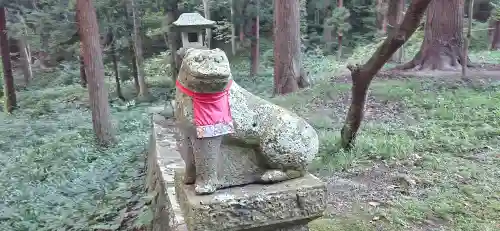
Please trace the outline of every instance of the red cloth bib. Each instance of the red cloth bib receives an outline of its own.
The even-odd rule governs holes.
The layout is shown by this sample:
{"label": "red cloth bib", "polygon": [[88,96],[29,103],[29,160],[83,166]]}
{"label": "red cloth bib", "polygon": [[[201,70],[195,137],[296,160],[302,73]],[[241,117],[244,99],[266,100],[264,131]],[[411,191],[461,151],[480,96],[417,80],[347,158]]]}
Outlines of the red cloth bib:
{"label": "red cloth bib", "polygon": [[229,102],[229,91],[232,81],[230,80],[226,89],[222,92],[210,93],[204,93],[194,92],[186,88],[178,81],[176,81],[176,87],[185,94],[191,97],[193,106],[194,124],[196,126],[197,138],[214,137],[232,133],[234,132],[234,128]]}

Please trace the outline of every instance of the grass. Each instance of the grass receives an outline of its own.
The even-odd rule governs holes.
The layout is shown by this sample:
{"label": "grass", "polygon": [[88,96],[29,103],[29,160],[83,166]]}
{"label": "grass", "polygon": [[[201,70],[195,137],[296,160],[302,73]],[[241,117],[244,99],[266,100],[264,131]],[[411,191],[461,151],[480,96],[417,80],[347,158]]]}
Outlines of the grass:
{"label": "grass", "polygon": [[[422,230],[426,227],[443,227],[448,230],[497,230],[500,217],[500,119],[500,88],[494,86],[472,89],[430,79],[377,81],[373,83],[364,121],[355,148],[348,152],[339,149],[337,145],[339,131],[344,118],[350,85],[342,82],[331,82],[327,78],[346,64],[335,62],[334,58],[312,53],[305,57],[306,68],[316,83],[313,88],[286,96],[269,99],[278,104],[292,109],[305,118],[317,129],[321,140],[320,155],[310,168],[327,181],[339,177],[355,183],[369,185],[370,196],[349,190],[347,196],[336,191],[339,185],[328,183],[333,198],[338,198],[350,206],[344,211],[330,201],[326,216],[310,224],[313,231],[384,230]],[[19,92],[18,96],[20,107],[13,115],[0,114],[0,130],[5,133],[0,140],[0,186],[4,189],[0,194],[0,230],[126,230],[124,223],[131,223],[138,228],[151,220],[148,204],[149,197],[142,191],[144,147],[147,141],[150,123],[146,108],[152,105],[160,105],[168,99],[173,85],[166,79],[168,67],[163,54],[149,60],[146,65],[151,92],[157,101],[151,103],[111,102],[113,119],[119,143],[107,150],[94,146],[91,118],[87,103],[86,90],[78,86],[78,69],[67,65],[62,71],[40,75],[28,90]],[[272,52],[263,52],[260,75],[255,77],[248,77],[248,57],[232,57],[233,75],[239,84],[264,97],[269,97],[272,90]],[[495,62],[500,56],[498,52],[482,52],[471,55],[473,59]],[[371,46],[364,46],[349,58],[348,62],[362,62]],[[130,84],[124,84],[125,96],[130,99],[134,93]],[[375,177],[370,166],[383,173],[382,177]],[[143,214],[131,221],[127,220],[132,213]]]}
{"label": "grass", "polygon": [[[125,230],[124,223],[138,227],[148,224],[151,218],[147,206],[149,197],[143,193],[142,187],[144,179],[143,167],[145,146],[148,138],[150,119],[146,111],[148,104],[134,104],[130,102],[124,105],[114,101],[111,108],[118,141],[114,147],[104,149],[94,146],[94,136],[92,128],[91,116],[87,103],[87,91],[77,84],[65,85],[68,76],[62,72],[39,74],[38,78],[29,91],[18,92],[19,108],[13,115],[0,114],[0,129],[4,134],[0,140],[0,186],[3,190],[0,194],[0,230],[10,231],[15,230]],[[157,86],[153,80],[151,88],[156,98],[165,100],[165,86]],[[45,78],[52,78],[52,83],[62,82],[63,84],[43,85]],[[128,215],[138,212],[143,215],[129,221]]]}
{"label": "grass", "polygon": [[[328,179],[333,175],[341,175],[337,171],[349,171],[380,163],[390,166],[385,172],[393,176],[402,171],[414,182],[409,189],[400,190],[402,186],[393,178],[365,179],[368,183],[392,186],[397,188],[390,193],[394,198],[380,198],[382,205],[375,207],[368,205],[371,198],[347,198],[353,201],[361,200],[358,210],[340,218],[326,219],[318,221],[312,225],[312,230],[381,230],[419,230],[414,227],[441,227],[437,230],[499,230],[500,218],[500,122],[500,88],[487,86],[481,89],[472,89],[462,86],[458,87],[430,79],[423,80],[399,80],[375,82],[371,87],[373,99],[367,108],[367,121],[363,124],[356,148],[350,152],[339,150],[336,143],[341,124],[338,119],[331,119],[327,122],[313,118],[311,122],[319,131],[322,136],[321,160],[314,164],[317,169],[328,169],[322,172],[323,178]],[[345,115],[341,111],[332,107],[327,112],[330,116]],[[345,86],[337,86],[337,90],[329,89],[338,95],[346,91]],[[384,195],[384,190],[373,189],[370,193]],[[357,221],[358,228],[352,228],[353,219]],[[380,104],[384,104],[384,108],[371,108]],[[379,220],[365,223],[376,216]],[[318,106],[305,106],[313,109]],[[332,190],[337,185],[331,185]]]}

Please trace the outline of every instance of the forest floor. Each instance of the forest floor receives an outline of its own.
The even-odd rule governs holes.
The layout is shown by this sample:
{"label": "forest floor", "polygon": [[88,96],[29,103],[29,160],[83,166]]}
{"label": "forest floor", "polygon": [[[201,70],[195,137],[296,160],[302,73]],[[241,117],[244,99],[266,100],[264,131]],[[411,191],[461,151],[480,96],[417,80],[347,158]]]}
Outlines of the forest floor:
{"label": "forest floor", "polygon": [[[313,231],[430,230],[500,230],[500,109],[500,74],[483,71],[471,72],[474,80],[471,87],[460,81],[459,72],[398,72],[382,71],[373,82],[367,104],[365,117],[354,149],[348,153],[337,147],[339,132],[349,103],[350,85],[348,76],[340,74],[328,79],[318,80],[312,88],[291,95],[270,99],[278,104],[291,109],[307,119],[318,131],[321,140],[320,155],[311,166],[311,171],[327,182],[329,191],[328,209],[325,217],[310,224]],[[165,81],[164,57],[159,56],[146,64],[150,91],[157,101],[146,103],[118,101],[112,89],[110,102],[119,143],[108,149],[102,149],[93,145],[93,132],[86,90],[78,84],[78,69],[65,69],[51,73],[38,73],[32,84],[18,94],[20,108],[12,115],[0,114],[0,130],[5,132],[0,140],[0,189],[0,231],[35,230],[130,230],[142,227],[152,218],[147,206],[149,198],[141,189],[143,182],[144,152],[150,126],[148,107],[162,105],[167,99],[173,84]],[[236,81],[256,94],[267,97],[272,88],[272,69],[264,56],[261,74],[254,78],[247,77],[248,59],[232,60],[233,71]],[[342,66],[322,57],[312,57],[305,64],[311,75],[342,73]],[[491,59],[498,63],[500,52],[493,55],[489,51],[487,55],[476,55],[474,60]],[[123,84],[126,99],[133,99],[135,93],[132,84]],[[110,80],[109,89],[115,88]]]}
{"label": "forest floor", "polygon": [[429,71],[419,72],[382,71],[373,82],[366,107],[366,114],[355,149],[347,153],[338,149],[336,143],[349,100],[349,79],[342,76],[331,80],[334,87],[318,94],[329,97],[317,97],[311,102],[304,102],[308,110],[304,114],[322,135],[322,158],[315,163],[314,171],[327,182],[330,194],[327,216],[313,223],[312,230],[319,231],[336,230],[340,231],[397,230],[500,230],[500,107],[500,70],[470,70],[471,86],[460,80],[460,72]]}

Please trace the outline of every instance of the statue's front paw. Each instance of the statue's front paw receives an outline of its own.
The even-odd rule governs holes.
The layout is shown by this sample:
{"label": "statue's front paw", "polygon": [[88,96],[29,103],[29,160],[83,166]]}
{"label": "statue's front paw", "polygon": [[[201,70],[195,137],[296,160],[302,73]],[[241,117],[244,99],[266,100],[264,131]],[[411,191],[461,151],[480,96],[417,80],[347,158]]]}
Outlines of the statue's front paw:
{"label": "statue's front paw", "polygon": [[284,172],[279,170],[269,170],[262,174],[260,180],[264,183],[272,183],[284,181],[289,179],[288,175]]}
{"label": "statue's front paw", "polygon": [[191,172],[185,172],[184,177],[184,184],[190,185],[195,183],[196,178],[196,174]]}
{"label": "statue's front paw", "polygon": [[206,183],[202,182],[200,183],[196,182],[195,186],[195,190],[196,194],[201,195],[205,195],[214,193],[217,189],[217,188],[215,183]]}

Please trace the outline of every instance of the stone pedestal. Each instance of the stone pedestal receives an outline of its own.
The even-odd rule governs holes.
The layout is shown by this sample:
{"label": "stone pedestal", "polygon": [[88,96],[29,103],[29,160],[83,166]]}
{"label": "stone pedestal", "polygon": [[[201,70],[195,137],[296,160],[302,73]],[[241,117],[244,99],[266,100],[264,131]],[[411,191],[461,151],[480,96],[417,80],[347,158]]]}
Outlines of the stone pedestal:
{"label": "stone pedestal", "polygon": [[193,185],[185,185],[182,181],[183,174],[182,170],[177,170],[175,176],[176,194],[189,231],[287,231],[308,231],[307,225],[310,221],[322,216],[326,206],[326,189],[325,184],[315,177],[309,174],[300,178],[279,183],[266,185],[253,184],[240,187],[236,187],[219,190],[215,194],[201,196],[195,195]]}

